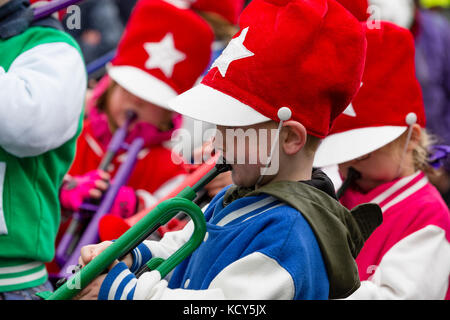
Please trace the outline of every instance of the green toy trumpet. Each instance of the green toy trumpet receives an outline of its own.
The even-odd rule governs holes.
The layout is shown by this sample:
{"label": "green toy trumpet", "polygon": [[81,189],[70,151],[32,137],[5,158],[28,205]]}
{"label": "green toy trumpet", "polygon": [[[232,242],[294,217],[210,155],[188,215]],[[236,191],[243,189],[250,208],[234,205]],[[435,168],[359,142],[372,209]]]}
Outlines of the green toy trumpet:
{"label": "green toy trumpet", "polygon": [[145,267],[138,272],[139,275],[146,271],[153,270],[158,270],[163,278],[185,259],[195,251],[202,242],[206,233],[206,222],[203,213],[198,205],[193,202],[200,190],[218,175],[231,169],[230,165],[224,164],[218,164],[192,187],[187,187],[180,192],[176,197],[162,202],[158,205],[101,253],[85,266],[79,270],[69,279],[53,293],[48,291],[36,294],[46,300],[69,300],[76,296],[76,295],[98,276],[106,271],[109,266],[117,259],[121,259],[129,253],[143,241],[147,238],[160,227],[168,222],[180,212],[187,214],[192,219],[194,226],[194,231],[189,241],[185,244],[166,260],[159,258],[154,258],[147,262]]}

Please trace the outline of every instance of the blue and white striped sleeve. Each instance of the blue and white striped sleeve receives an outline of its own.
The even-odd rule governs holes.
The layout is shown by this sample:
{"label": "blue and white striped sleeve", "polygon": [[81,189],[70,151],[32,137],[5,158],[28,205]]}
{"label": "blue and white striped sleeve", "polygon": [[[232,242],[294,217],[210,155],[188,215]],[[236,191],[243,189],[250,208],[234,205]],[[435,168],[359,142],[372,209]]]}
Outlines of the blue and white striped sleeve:
{"label": "blue and white striped sleeve", "polygon": [[136,247],[131,253],[132,254],[133,262],[129,270],[133,273],[137,271],[146,263],[152,258],[152,254],[149,248],[143,243],[142,243]]}
{"label": "blue and white striped sleeve", "polygon": [[196,300],[215,299],[224,299],[221,289],[201,290],[169,289],[168,284],[166,280],[161,280],[161,274],[157,271],[145,272],[138,280],[135,276],[127,267],[125,263],[120,262],[108,273],[101,286],[98,296],[98,300],[176,300],[187,300],[192,299]]}
{"label": "blue and white striped sleeve", "polygon": [[98,296],[98,300],[133,300],[134,293],[137,283],[137,279],[134,274],[130,271],[124,262],[120,262],[110,271],[104,280],[100,288]]}

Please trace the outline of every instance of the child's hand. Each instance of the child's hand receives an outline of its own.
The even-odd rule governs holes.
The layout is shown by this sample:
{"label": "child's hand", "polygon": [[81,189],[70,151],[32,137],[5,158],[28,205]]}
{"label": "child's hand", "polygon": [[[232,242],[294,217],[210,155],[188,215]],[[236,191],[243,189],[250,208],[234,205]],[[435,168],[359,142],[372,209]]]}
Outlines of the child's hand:
{"label": "child's hand", "polygon": [[108,241],[104,241],[99,244],[89,245],[82,247],[81,250],[79,260],[79,264],[83,267],[86,265],[97,256],[113,243],[114,242]]}
{"label": "child's hand", "polygon": [[233,183],[232,180],[231,176],[231,172],[226,172],[219,175],[208,184],[204,187],[207,191],[209,196],[212,198],[216,195],[225,187]]}
{"label": "child's hand", "polygon": [[[89,245],[82,247],[81,250],[79,260],[79,264],[83,267],[88,263],[91,261],[101,253],[113,243],[112,241],[104,241],[99,244]],[[132,254],[127,254],[122,261],[130,268],[132,264]],[[110,269],[115,266],[118,262],[117,259],[110,267]]]}
{"label": "child's hand", "polygon": [[103,274],[98,277],[92,281],[89,285],[82,290],[72,299],[76,300],[98,300],[98,295],[102,284],[107,275]]}
{"label": "child's hand", "polygon": [[[99,244],[85,246],[81,248],[81,255],[79,258],[79,264],[82,268],[91,261],[112,244],[113,242],[109,241],[105,241]],[[107,275],[104,274],[99,276],[90,283],[87,287],[80,291],[80,293],[74,297],[74,300],[97,300],[100,289],[103,282]],[[128,253],[122,261],[130,268],[132,264],[132,255]],[[110,270],[120,261],[115,260],[109,268]]]}
{"label": "child's hand", "polygon": [[102,170],[95,170],[81,176],[71,177],[69,181],[65,183],[61,189],[60,196],[61,205],[65,208],[70,210],[77,211],[85,200],[90,198],[95,199],[99,199],[107,189],[109,185],[110,175]]}
{"label": "child's hand", "polygon": [[[113,243],[110,241],[106,241],[96,245],[91,245],[85,246],[81,248],[81,255],[79,259],[79,263],[83,268],[87,264],[97,256],[104,250]],[[72,299],[77,300],[97,300],[100,288],[102,283],[106,276],[106,274],[101,275],[95,279],[86,287]]]}

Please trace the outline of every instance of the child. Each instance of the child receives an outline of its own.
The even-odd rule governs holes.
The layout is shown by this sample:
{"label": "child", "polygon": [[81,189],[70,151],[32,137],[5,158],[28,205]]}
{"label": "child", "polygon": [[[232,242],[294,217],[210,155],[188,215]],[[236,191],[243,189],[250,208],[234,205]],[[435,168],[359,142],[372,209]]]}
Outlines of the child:
{"label": "child", "polygon": [[[389,21],[409,29],[414,36],[416,52],[416,75],[422,89],[427,121],[427,130],[436,137],[439,144],[450,145],[450,130],[448,130],[450,119],[450,58],[448,53],[450,49],[450,21],[437,8],[429,10],[424,8],[425,1],[413,0],[392,1],[382,0],[370,0],[369,2],[377,11],[378,16],[383,20]],[[450,158],[445,161],[439,171],[440,175],[429,176],[431,182],[441,193],[448,206],[450,206]],[[439,6],[438,2],[432,1],[434,6]]]}
{"label": "child", "polygon": [[[144,273],[138,280],[133,274],[147,259],[153,256],[165,258],[189,238],[193,226],[190,222],[183,230],[169,233],[159,242],[145,241],[121,262],[116,264],[109,273],[98,278],[77,297],[85,299],[112,299],[324,299],[348,296],[360,286],[354,259],[366,238],[379,222],[380,214],[378,206],[359,207],[370,217],[360,228],[355,217],[327,193],[313,186],[311,182],[312,163],[318,143],[328,132],[331,120],[343,111],[359,87],[365,56],[365,39],[363,29],[354,17],[334,1],[274,0],[253,0],[240,17],[240,32],[236,35],[200,84],[173,100],[170,105],[177,111],[189,116],[218,125],[215,144],[232,166],[232,175],[235,185],[221,191],[212,201],[205,212],[207,231],[204,241],[192,255],[176,268],[169,284],[155,271]],[[255,131],[260,137],[259,143],[248,143],[243,153],[234,155],[234,145],[225,139],[231,131],[232,138],[240,131]],[[80,260],[82,264],[87,263],[110,243],[83,247]],[[271,149],[270,161],[235,163],[243,154],[251,157]],[[275,142],[267,143],[266,129],[274,133]],[[278,162],[280,170],[269,173]],[[219,140],[227,142],[223,147]]]}
{"label": "child", "polygon": [[61,192],[61,201],[66,209],[77,210],[82,201],[88,197],[99,198],[108,185],[101,180],[112,178],[127,155],[123,152],[117,154],[106,174],[97,169],[115,130],[125,123],[128,109],[137,113],[137,120],[129,129],[129,133],[126,142],[131,143],[137,136],[145,139],[145,147],[139,154],[138,159],[127,186],[121,188],[111,213],[126,217],[135,213],[140,209],[151,206],[159,197],[163,196],[179,184],[186,172],[183,163],[174,164],[171,152],[164,144],[181,125],[182,120],[181,116],[169,110],[167,104],[168,100],[192,87],[208,65],[211,53],[213,34],[209,26],[192,11],[180,9],[163,1],[145,0],[139,2],[134,10],[118,48],[118,52],[108,70],[108,75],[99,85],[88,108],[88,117],[77,145],[77,153],[74,163],[69,172],[71,176],[68,180],[76,183],[66,183]]}
{"label": "child", "polygon": [[74,157],[76,139],[81,130],[83,105],[87,78],[83,59],[79,48],[74,39],[63,32],[59,21],[49,18],[33,22],[33,10],[27,0],[0,0],[0,9],[0,145],[0,299],[33,299],[33,293],[49,287],[48,277],[44,263],[52,260],[54,255],[54,243],[60,220],[60,208],[58,198],[58,191]]}
{"label": "child", "polygon": [[349,168],[355,169],[360,178],[343,184],[349,186],[340,200],[343,205],[350,209],[362,203],[378,203],[383,211],[383,223],[368,239],[356,260],[362,285],[350,298],[357,299],[449,299],[448,285],[450,270],[450,217],[448,209],[437,191],[428,181],[425,173],[429,168],[427,164],[428,150],[428,138],[424,129],[425,117],[421,89],[415,76],[414,59],[414,41],[409,31],[386,22],[381,22],[381,29],[367,29],[368,49],[366,67],[360,91],[352,103],[336,122],[329,137],[325,139],[316,154],[315,166],[319,167],[332,164],[339,164],[339,171],[344,180],[350,175]]}

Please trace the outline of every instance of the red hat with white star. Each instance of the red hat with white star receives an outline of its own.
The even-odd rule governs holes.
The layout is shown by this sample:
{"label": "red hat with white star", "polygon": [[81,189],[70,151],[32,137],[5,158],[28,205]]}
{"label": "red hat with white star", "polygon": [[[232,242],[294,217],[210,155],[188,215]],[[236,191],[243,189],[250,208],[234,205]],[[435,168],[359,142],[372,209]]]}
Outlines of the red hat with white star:
{"label": "red hat with white star", "polygon": [[192,118],[224,126],[245,126],[272,120],[279,121],[278,112],[283,107],[291,110],[291,119],[301,122],[310,134],[322,138],[327,135],[332,122],[348,105],[359,88],[364,65],[366,44],[364,29],[354,16],[333,0],[253,0],[244,10],[240,18],[240,30],[231,41],[199,85],[174,99],[169,104],[174,110]]}
{"label": "red hat with white star", "polygon": [[366,33],[368,42],[366,65],[360,91],[352,102],[343,113],[337,119],[328,137],[324,139],[316,153],[314,166],[321,167],[347,162],[365,155],[382,147],[393,141],[408,130],[410,126],[416,123],[425,128],[426,121],[421,88],[415,73],[415,49],[413,36],[410,31],[387,22],[381,22],[379,29],[368,28]]}
{"label": "red hat with white star", "polygon": [[112,61],[111,65],[107,68],[109,76],[120,85],[133,94],[145,100],[160,106],[167,108],[168,100],[189,89],[194,85],[208,66],[211,56],[211,48],[214,36],[211,27],[200,17],[190,10],[181,9],[166,2],[157,0],[140,0],[136,5],[128,22],[125,32],[119,44],[116,57]]}

